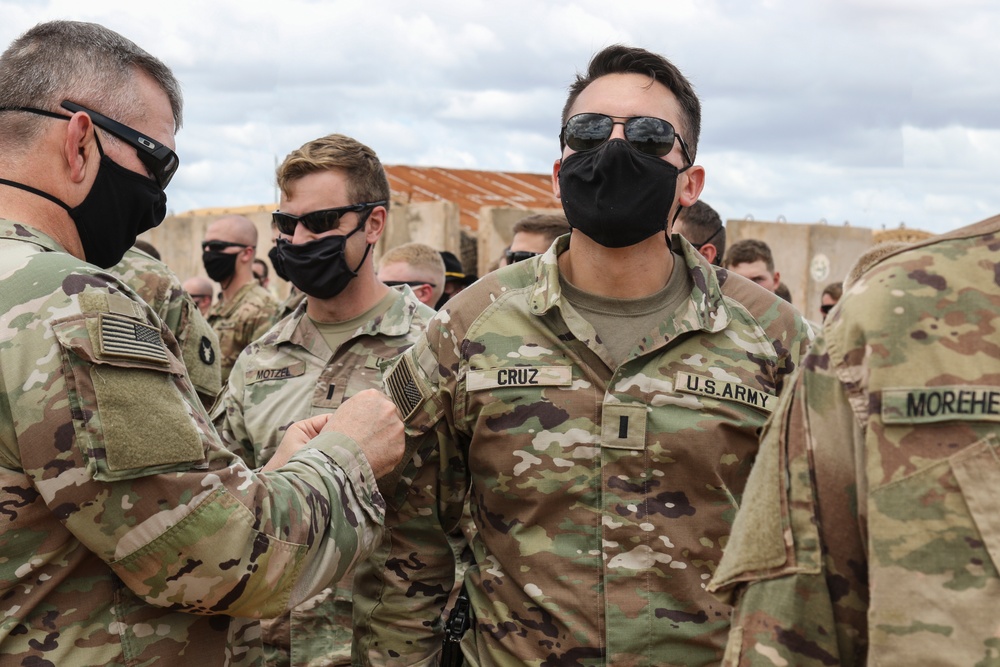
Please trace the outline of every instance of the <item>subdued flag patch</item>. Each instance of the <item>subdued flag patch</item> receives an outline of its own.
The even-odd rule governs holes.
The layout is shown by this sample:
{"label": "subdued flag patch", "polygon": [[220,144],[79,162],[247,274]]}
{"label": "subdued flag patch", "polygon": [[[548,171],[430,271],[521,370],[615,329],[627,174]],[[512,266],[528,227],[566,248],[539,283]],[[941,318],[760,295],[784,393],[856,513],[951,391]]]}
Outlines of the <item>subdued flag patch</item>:
{"label": "subdued flag patch", "polygon": [[423,393],[415,381],[411,361],[408,356],[403,356],[385,378],[384,385],[390,397],[396,405],[405,422],[419,407],[424,399]]}
{"label": "subdued flag patch", "polygon": [[123,317],[102,313],[100,317],[100,350],[103,355],[145,360],[165,364],[170,362],[159,330],[151,326]]}

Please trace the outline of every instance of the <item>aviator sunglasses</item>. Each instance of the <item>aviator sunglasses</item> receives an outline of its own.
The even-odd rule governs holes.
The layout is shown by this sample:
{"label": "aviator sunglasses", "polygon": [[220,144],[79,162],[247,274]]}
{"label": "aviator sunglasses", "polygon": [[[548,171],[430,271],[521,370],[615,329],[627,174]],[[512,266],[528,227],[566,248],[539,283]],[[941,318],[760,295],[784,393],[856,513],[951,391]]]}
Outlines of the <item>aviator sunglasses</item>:
{"label": "aviator sunglasses", "polygon": [[361,212],[379,206],[388,205],[386,200],[356,204],[340,207],[314,211],[298,216],[276,211],[272,212],[272,220],[280,233],[289,236],[294,235],[297,224],[301,223],[308,231],[314,234],[320,234],[337,229],[341,218],[344,214],[352,212]]}
{"label": "aviator sunglasses", "polygon": [[623,125],[626,139],[633,148],[643,154],[659,157],[667,155],[672,149],[675,139],[680,143],[683,154],[689,165],[692,161],[687,146],[669,122],[655,117],[640,116],[617,120],[610,116],[598,113],[581,113],[571,117],[563,127],[560,136],[562,144],[577,152],[592,150],[604,144],[610,139],[615,125]]}
{"label": "aviator sunglasses", "polygon": [[[165,189],[175,174],[179,166],[179,159],[175,152],[165,145],[152,139],[130,127],[101,114],[68,100],[63,100],[61,107],[72,112],[84,112],[89,116],[93,124],[128,144],[136,150],[137,156],[153,177],[161,189]],[[41,109],[30,107],[8,107],[0,110],[11,111],[22,111],[64,120],[70,120],[68,116]]]}

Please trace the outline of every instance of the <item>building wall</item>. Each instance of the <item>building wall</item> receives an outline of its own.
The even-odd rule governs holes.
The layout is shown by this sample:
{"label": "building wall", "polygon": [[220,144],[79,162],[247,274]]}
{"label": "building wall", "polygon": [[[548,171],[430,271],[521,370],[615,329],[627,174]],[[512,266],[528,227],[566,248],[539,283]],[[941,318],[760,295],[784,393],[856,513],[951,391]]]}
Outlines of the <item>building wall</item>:
{"label": "building wall", "polygon": [[822,291],[829,283],[842,281],[859,256],[874,244],[873,230],[866,228],[817,224],[800,224],[737,220],[730,220],[726,222],[727,248],[740,240],[754,238],[768,243],[774,256],[775,268],[780,274],[782,283],[786,284],[792,294],[792,302],[807,319],[818,322],[822,319],[819,309]]}

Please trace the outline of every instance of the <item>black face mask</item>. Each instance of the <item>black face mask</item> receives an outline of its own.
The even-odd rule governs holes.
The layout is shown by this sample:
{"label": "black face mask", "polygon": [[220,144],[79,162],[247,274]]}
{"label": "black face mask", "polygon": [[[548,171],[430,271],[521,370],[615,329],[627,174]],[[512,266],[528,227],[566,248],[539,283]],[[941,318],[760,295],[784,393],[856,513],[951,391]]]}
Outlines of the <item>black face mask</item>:
{"label": "black face mask", "polygon": [[563,209],[570,225],[602,246],[618,249],[636,244],[666,229],[670,208],[673,202],[678,175],[684,171],[658,157],[643,154],[630,147],[626,141],[614,138],[595,149],[572,154],[563,160],[558,176]]}
{"label": "black face mask", "polygon": [[356,275],[371,249],[371,244],[367,245],[364,255],[356,268],[351,270],[346,262],[345,251],[347,239],[364,228],[367,215],[363,215],[356,229],[345,235],[334,235],[322,237],[303,244],[293,244],[280,237],[276,243],[278,260],[294,286],[309,296],[320,299],[328,299],[339,295]]}
{"label": "black face mask", "polygon": [[0,178],[0,183],[21,189],[43,197],[64,208],[74,222],[80,238],[86,261],[102,268],[109,268],[118,263],[140,234],[160,224],[166,214],[166,194],[153,180],[120,166],[103,153],[98,139],[98,147],[101,153],[100,166],[91,190],[78,206],[71,208],[55,197],[26,185]]}
{"label": "black face mask", "polygon": [[284,269],[278,249],[276,244],[268,253],[269,259],[276,275],[283,280],[289,281],[288,276]]}
{"label": "black face mask", "polygon": [[204,251],[202,257],[203,264],[207,274],[210,279],[218,283],[223,283],[228,280],[235,274],[236,262],[239,253],[227,253],[219,251]]}

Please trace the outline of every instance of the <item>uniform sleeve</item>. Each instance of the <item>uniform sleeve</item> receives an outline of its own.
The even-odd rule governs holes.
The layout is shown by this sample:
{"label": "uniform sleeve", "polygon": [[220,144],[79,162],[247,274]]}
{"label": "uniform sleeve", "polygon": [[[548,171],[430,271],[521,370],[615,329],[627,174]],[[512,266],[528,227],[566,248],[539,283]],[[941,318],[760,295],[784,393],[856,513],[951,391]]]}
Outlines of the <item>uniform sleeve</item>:
{"label": "uniform sleeve", "polygon": [[44,503],[85,547],[108,564],[126,586],[147,602],[196,613],[256,617],[275,616],[305,599],[328,581],[340,578],[358,557],[371,551],[381,536],[383,505],[367,461],[354,443],[320,437],[278,471],[257,475],[222,446],[185,374],[177,347],[163,343],[158,324],[144,306],[114,293],[90,293],[86,287],[79,300],[90,302],[90,310],[50,322],[47,337],[28,330],[2,359],[4,380],[18,379],[16,390],[8,390],[23,469]]}
{"label": "uniform sleeve", "polygon": [[267,462],[257,461],[256,452],[245,423],[244,412],[246,354],[241,354],[234,365],[227,384],[212,410],[211,419],[225,447],[238,456],[252,469],[259,468]]}
{"label": "uniform sleeve", "polygon": [[386,537],[370,559],[361,565],[355,575],[354,604],[355,639],[352,658],[355,665],[399,665],[432,664],[441,647],[443,638],[442,613],[455,584],[456,561],[449,534],[456,534],[464,509],[466,476],[456,434],[450,424],[450,396],[434,370],[437,364],[423,340],[397,360],[386,376],[386,390],[406,417],[407,455],[396,473],[379,481],[386,494],[387,510]]}
{"label": "uniform sleeve", "polygon": [[182,353],[182,357],[193,385],[206,410],[211,408],[222,388],[221,377],[221,363],[218,337],[189,295],[182,291],[176,299],[176,307],[179,313],[177,336]]}
{"label": "uniform sleeve", "polygon": [[867,576],[865,566],[865,534],[857,511],[856,461],[862,452],[863,432],[841,383],[828,369],[830,361],[820,340],[783,394],[779,407],[766,429],[728,545],[708,589],[736,605],[724,665],[864,665],[866,649]]}

